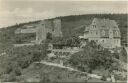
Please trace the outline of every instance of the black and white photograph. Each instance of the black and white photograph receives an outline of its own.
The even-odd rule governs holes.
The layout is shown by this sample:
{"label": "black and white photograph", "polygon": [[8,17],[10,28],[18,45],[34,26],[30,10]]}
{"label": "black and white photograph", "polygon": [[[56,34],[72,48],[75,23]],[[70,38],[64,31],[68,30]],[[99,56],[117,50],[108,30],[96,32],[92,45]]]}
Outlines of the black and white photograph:
{"label": "black and white photograph", "polygon": [[61,83],[127,83],[127,68],[128,62],[127,64],[128,48],[128,1],[124,0],[125,1],[118,0],[106,1],[101,1],[93,0],[89,1],[81,0],[0,0],[0,83],[4,83],[8,82],[15,83]]}

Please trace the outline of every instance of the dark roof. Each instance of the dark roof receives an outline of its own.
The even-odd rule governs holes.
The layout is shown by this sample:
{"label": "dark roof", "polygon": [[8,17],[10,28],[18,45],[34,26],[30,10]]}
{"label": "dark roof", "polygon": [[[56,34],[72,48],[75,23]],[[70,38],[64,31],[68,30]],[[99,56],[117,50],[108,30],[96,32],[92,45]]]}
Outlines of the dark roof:
{"label": "dark roof", "polygon": [[95,18],[94,17],[93,22],[95,22],[98,27],[104,28],[107,29],[105,28],[110,29],[111,28],[118,29],[118,26],[115,20],[105,19]]}

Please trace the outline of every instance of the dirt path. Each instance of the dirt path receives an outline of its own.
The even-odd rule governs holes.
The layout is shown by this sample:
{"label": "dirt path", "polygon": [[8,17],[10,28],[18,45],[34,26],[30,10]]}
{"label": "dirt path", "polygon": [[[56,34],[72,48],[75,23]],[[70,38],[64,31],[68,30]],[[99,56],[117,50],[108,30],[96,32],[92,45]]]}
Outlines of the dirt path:
{"label": "dirt path", "polygon": [[36,62],[34,63],[39,63],[47,65],[54,66],[61,68],[65,68],[71,71],[76,71],[82,73],[87,74],[88,78],[89,77],[100,79],[103,77],[101,76],[99,76],[95,74],[90,74],[86,72],[82,72],[76,69],[69,67],[64,66],[60,64],[48,62],[46,61],[42,61],[40,62]]}

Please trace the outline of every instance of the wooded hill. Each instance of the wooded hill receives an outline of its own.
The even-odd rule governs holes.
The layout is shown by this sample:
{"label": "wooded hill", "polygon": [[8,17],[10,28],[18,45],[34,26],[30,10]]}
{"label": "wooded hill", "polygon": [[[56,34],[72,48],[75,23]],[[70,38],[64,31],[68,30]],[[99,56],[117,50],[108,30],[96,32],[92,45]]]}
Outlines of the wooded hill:
{"label": "wooded hill", "polygon": [[[40,21],[33,21],[35,22],[23,23],[19,24],[0,29],[0,54],[4,53],[4,56],[1,56],[0,59],[0,79],[3,79],[3,81],[17,81],[17,77],[19,77],[20,80],[22,80],[22,76],[31,76],[31,77],[35,76],[36,72],[40,74],[41,74],[41,76],[39,75],[41,79],[47,77],[49,80],[49,78],[47,75],[52,76],[52,78],[56,80],[61,79],[65,81],[68,79],[73,80],[75,79],[70,72],[60,71],[63,69],[58,69],[58,70],[48,66],[49,67],[43,66],[39,67],[39,70],[34,67],[31,66],[32,63],[38,61],[45,59],[46,55],[47,44],[45,45],[41,45],[17,47],[14,47],[11,45],[15,43],[17,38],[16,37],[14,31],[18,28],[22,28],[22,26],[31,24],[34,25],[38,23]],[[121,32],[121,36],[122,44],[126,42],[127,28],[127,14],[90,14],[86,15],[80,15],[72,16],[56,17],[62,20],[62,32],[64,37],[68,38],[74,38],[70,36],[74,36],[83,35],[84,27],[80,27],[83,25],[88,25],[92,23],[93,18],[108,18],[116,21],[119,25],[120,30]],[[71,58],[68,63],[72,64],[75,68],[77,67],[80,68],[80,70],[85,71],[86,68],[82,67],[86,65],[83,65],[89,62],[88,66],[91,68],[88,70],[90,73],[90,69],[93,70],[92,66],[95,67],[99,66],[99,65],[100,62],[100,66],[103,65],[103,68],[108,68],[109,65],[111,69],[114,65],[110,66],[112,60],[113,63],[113,61],[111,57],[119,58],[120,60],[120,56],[124,57],[125,60],[127,56],[125,51],[120,54],[112,54],[107,50],[102,50],[101,49],[100,54],[98,49],[99,47],[94,44],[90,43],[85,47],[84,51],[80,52],[77,53],[71,56]],[[48,71],[49,73],[45,76],[44,72],[46,72]],[[119,65],[118,64],[114,66],[118,68]],[[96,64],[94,64],[91,62],[89,61],[92,61]],[[27,72],[30,71],[34,72],[35,73]],[[27,37],[23,35],[22,35],[20,36],[25,37]],[[27,38],[23,38],[27,40],[29,40]],[[51,20],[55,19],[56,18],[52,18]],[[54,76],[55,72],[57,74]],[[29,35],[27,35],[28,38],[29,38]],[[89,60],[89,59],[93,59],[94,60]],[[66,76],[69,75],[69,78]],[[86,63],[86,59],[88,59],[87,61]],[[81,66],[79,67],[79,63]],[[77,76],[73,74],[75,73],[72,74],[75,76]],[[97,57],[99,58],[94,58]],[[97,64],[98,64],[98,65],[94,65]],[[64,76],[63,74],[64,72]]]}
{"label": "wooded hill", "polygon": [[83,35],[83,34],[85,27],[82,27],[82,25],[88,26],[89,25],[92,23],[93,18],[104,18],[108,19],[107,18],[111,20],[114,20],[118,23],[120,31],[121,31],[121,43],[122,45],[126,44],[127,40],[127,27],[128,29],[127,20],[127,14],[88,14],[84,15],[75,15],[60,17],[56,17],[59,18],[62,20],[62,29],[63,35],[67,37],[68,36],[74,36]]}
{"label": "wooded hill", "polygon": [[[68,16],[56,17],[56,18],[61,19],[62,23],[62,28],[61,26],[63,36],[65,37],[69,37],[83,35],[83,34],[85,27],[83,27],[83,25],[87,26],[90,25],[94,17],[95,18],[108,18],[112,20],[114,20],[118,23],[120,31],[121,31],[121,44],[124,45],[127,43],[127,27],[128,29],[127,20],[127,14],[88,14],[84,15],[72,15]],[[31,24],[33,25],[38,23],[40,21],[35,21],[31,22],[18,24],[4,28],[0,29],[1,33],[0,31],[0,40],[1,46],[3,42],[4,43],[7,45],[10,43],[15,43],[17,38],[16,37],[14,33],[14,31],[18,28],[22,28],[22,26],[27,25],[31,25]],[[54,18],[50,19],[47,20],[51,20],[56,19]],[[29,38],[25,38],[23,39],[28,39]],[[29,40],[25,40],[27,41]]]}

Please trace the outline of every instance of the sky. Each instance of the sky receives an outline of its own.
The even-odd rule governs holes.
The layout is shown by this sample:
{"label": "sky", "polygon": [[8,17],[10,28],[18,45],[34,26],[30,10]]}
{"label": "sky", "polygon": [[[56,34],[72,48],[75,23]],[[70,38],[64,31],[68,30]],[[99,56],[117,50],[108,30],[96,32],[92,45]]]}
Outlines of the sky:
{"label": "sky", "polygon": [[0,3],[0,28],[9,26],[13,25],[17,23],[22,23],[30,21],[41,20],[49,18],[53,18],[59,16],[75,15],[86,14],[104,13],[127,13],[128,11],[128,2],[124,1],[79,1],[61,1],[57,1],[51,0],[53,1],[30,0],[1,0]]}

